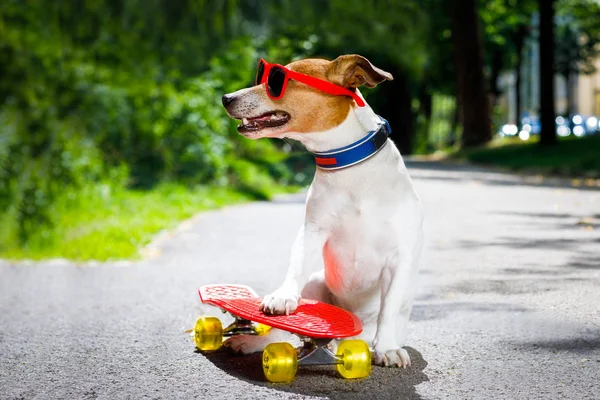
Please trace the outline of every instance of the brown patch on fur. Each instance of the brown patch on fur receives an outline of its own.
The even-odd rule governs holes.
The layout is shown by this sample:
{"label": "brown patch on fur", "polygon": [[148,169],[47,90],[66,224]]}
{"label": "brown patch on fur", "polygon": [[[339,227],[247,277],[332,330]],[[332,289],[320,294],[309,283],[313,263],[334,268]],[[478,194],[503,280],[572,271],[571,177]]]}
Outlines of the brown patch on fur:
{"label": "brown patch on fur", "polygon": [[[286,111],[291,117],[290,122],[284,126],[284,132],[297,132],[301,133],[325,131],[341,124],[347,116],[353,101],[349,96],[334,96],[293,80],[289,80],[283,99],[275,101],[269,98],[263,85],[259,85],[252,88],[252,94],[257,97],[261,104],[268,109]],[[326,74],[331,62],[326,60],[318,59],[305,59],[288,64],[286,67],[294,71],[327,80]],[[265,136],[280,136],[281,131],[277,130]]]}
{"label": "brown patch on fur", "polygon": [[344,55],[340,56],[331,62],[331,66],[327,73],[327,79],[336,84],[349,88],[355,88],[364,85],[370,88],[374,87],[378,84],[386,80],[393,80],[393,76],[389,73],[378,68],[371,64],[368,59],[359,55],[354,54],[350,55]]}
{"label": "brown patch on fur", "polygon": [[[278,108],[288,112],[292,117],[287,130],[297,132],[316,132],[329,130],[341,124],[347,116],[353,101],[349,96],[334,96],[290,79],[285,94],[281,100],[274,102]],[[306,59],[287,64],[288,68],[294,71],[326,80],[326,74],[331,62],[326,60],[318,59]]]}

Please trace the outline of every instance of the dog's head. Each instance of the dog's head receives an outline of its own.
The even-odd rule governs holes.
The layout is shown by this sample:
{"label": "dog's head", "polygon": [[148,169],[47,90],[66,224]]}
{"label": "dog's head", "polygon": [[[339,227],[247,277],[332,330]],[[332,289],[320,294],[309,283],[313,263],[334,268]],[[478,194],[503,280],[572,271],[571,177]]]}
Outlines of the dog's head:
{"label": "dog's head", "polygon": [[[340,125],[347,116],[351,107],[356,106],[355,101],[349,96],[335,96],[291,79],[288,84],[284,96],[278,100],[273,100],[267,95],[264,83],[223,96],[222,100],[229,116],[242,121],[238,128],[239,133],[251,139],[266,137],[283,137],[290,133],[298,134],[325,131]],[[290,70],[325,80],[353,91],[360,86],[374,87],[385,80],[393,80],[392,75],[374,66],[365,58],[359,55],[343,55],[332,61],[317,59],[307,59],[294,62],[285,66]]]}

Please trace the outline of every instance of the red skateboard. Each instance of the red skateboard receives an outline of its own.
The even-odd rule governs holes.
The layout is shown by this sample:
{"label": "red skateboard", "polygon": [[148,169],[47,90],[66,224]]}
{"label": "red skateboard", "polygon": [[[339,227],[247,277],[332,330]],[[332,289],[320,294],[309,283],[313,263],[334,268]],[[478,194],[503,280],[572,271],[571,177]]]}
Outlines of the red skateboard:
{"label": "red skateboard", "polygon": [[263,352],[263,369],[266,379],[271,382],[288,382],[294,379],[298,366],[313,365],[336,365],[337,370],[342,377],[349,379],[367,377],[371,371],[371,353],[367,344],[360,340],[345,340],[340,343],[335,354],[328,347],[330,340],[346,338],[357,335],[363,331],[361,321],[353,314],[340,308],[314,300],[300,299],[297,310],[291,315],[268,315],[258,310],[262,300],[250,287],[242,285],[205,285],[198,290],[202,302],[216,306],[229,313],[234,317],[234,322],[223,330],[220,319],[213,317],[202,317],[197,320],[194,330],[194,337],[197,348],[202,351],[216,350],[222,346],[223,338],[239,334],[264,335],[273,327],[298,335],[305,345],[298,350],[288,343],[270,343]]}

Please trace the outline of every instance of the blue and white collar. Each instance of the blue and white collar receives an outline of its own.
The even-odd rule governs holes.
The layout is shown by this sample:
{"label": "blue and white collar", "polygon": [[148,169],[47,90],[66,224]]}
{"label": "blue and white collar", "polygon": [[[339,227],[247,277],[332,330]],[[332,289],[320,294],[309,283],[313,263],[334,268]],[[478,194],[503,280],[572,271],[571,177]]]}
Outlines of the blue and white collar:
{"label": "blue and white collar", "polygon": [[328,170],[333,170],[340,169],[354,165],[363,161],[371,157],[384,147],[387,142],[388,137],[391,133],[391,127],[385,118],[379,117],[383,123],[376,130],[369,132],[366,136],[355,142],[346,146],[323,152],[313,152],[317,167]]}

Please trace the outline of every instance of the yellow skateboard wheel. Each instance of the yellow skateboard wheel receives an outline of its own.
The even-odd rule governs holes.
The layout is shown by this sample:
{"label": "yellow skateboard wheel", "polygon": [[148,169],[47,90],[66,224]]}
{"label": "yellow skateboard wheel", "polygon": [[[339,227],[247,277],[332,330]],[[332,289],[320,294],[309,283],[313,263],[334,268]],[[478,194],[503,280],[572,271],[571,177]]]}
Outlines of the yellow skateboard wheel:
{"label": "yellow skateboard wheel", "polygon": [[269,382],[277,383],[284,382],[289,382],[293,381],[297,371],[298,365],[296,349],[289,343],[271,343],[263,350],[263,369],[265,377]]}
{"label": "yellow skateboard wheel", "polygon": [[197,348],[202,351],[218,350],[221,347],[223,338],[223,332],[222,325],[219,319],[214,317],[200,317],[196,322],[194,330],[194,340]]}
{"label": "yellow skateboard wheel", "polygon": [[371,353],[368,344],[361,340],[343,340],[340,344],[335,355],[340,356],[342,363],[336,365],[337,371],[343,378],[348,379],[364,378],[370,375],[372,370],[371,359]]}

